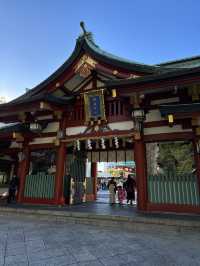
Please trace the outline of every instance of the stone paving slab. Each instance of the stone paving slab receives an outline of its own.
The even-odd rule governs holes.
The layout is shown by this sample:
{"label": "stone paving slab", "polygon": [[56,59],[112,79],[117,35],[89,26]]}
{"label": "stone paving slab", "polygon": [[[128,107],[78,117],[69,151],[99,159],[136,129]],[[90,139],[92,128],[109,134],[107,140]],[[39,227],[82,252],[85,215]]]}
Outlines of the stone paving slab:
{"label": "stone paving slab", "polygon": [[12,266],[16,265],[25,266],[62,266],[66,265],[71,266],[132,266],[136,265],[141,266],[187,266],[200,266],[200,233],[192,231],[177,232],[165,230],[159,232],[149,231],[132,231],[121,228],[111,228],[49,220],[41,220],[36,217],[20,216],[15,214],[5,215],[1,212],[0,217],[0,233],[4,238],[0,245],[0,266]]}

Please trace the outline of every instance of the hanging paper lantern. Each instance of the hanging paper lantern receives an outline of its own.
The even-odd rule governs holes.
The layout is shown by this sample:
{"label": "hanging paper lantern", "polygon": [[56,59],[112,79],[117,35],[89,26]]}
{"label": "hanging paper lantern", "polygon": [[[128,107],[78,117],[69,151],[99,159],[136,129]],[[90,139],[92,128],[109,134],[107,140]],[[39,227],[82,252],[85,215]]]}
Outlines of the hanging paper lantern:
{"label": "hanging paper lantern", "polygon": [[91,150],[92,149],[91,140],[89,139],[88,138],[87,143],[88,149]]}
{"label": "hanging paper lantern", "polygon": [[101,143],[102,149],[106,149],[105,142],[104,138],[101,138]]}
{"label": "hanging paper lantern", "polygon": [[118,139],[117,137],[114,137],[114,141],[116,149],[117,148],[119,148],[119,144]]}
{"label": "hanging paper lantern", "polygon": [[76,143],[77,150],[80,151],[80,140],[77,140]]}

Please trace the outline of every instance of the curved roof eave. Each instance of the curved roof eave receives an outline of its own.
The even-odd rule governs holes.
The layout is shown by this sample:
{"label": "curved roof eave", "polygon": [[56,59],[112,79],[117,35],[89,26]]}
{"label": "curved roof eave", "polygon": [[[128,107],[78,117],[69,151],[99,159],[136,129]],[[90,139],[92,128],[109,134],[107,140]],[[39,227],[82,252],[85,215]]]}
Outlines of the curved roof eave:
{"label": "curved roof eave", "polygon": [[45,86],[50,85],[48,84],[60,76],[59,75],[63,73],[73,62],[78,56],[81,51],[81,50],[83,43],[81,43],[77,41],[75,48],[70,57],[65,61],[63,65],[62,65],[52,74],[38,85],[31,89],[21,96],[11,101],[10,103],[16,103],[19,101],[23,101],[23,99],[27,99],[27,97],[31,97],[36,94],[40,92]]}
{"label": "curved roof eave", "polygon": [[162,68],[158,66],[148,65],[133,61],[128,60],[114,55],[104,51],[92,41],[87,38],[85,38],[85,44],[87,45],[84,45],[85,50],[96,58],[105,63],[126,69],[130,71],[134,71],[146,73],[148,74],[152,74],[161,70]]}
{"label": "curved roof eave", "polygon": [[133,79],[123,79],[107,80],[104,84],[108,87],[126,86],[150,82],[153,81],[159,81],[171,78],[175,78],[180,76],[197,74],[200,73],[200,67],[195,67],[197,68],[185,69],[181,69],[175,70],[170,72],[158,73],[151,75],[140,77]]}
{"label": "curved roof eave", "polygon": [[130,61],[116,56],[106,52],[100,49],[91,39],[91,34],[87,33],[86,35],[82,35],[77,39],[75,47],[71,55],[55,72],[42,82],[21,96],[8,103],[16,104],[20,102],[41,92],[45,87],[49,85],[49,83],[53,81],[57,78],[72,65],[74,61],[80,54],[82,50],[86,52],[98,59],[102,62],[118,67],[131,71],[142,72],[148,74],[153,74],[163,72],[163,68],[159,66],[153,66],[137,63],[139,62]]}

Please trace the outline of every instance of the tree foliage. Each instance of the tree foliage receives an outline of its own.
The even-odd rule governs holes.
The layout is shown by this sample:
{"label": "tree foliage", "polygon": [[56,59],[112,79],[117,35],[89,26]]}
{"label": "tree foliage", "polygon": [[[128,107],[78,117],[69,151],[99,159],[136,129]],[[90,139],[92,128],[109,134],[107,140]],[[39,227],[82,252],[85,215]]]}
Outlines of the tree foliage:
{"label": "tree foliage", "polygon": [[183,173],[191,173],[194,168],[194,162],[193,147],[191,142],[184,142],[178,141],[180,142],[173,142],[159,143],[159,156],[158,154],[157,162],[160,167],[166,173],[170,172]]}

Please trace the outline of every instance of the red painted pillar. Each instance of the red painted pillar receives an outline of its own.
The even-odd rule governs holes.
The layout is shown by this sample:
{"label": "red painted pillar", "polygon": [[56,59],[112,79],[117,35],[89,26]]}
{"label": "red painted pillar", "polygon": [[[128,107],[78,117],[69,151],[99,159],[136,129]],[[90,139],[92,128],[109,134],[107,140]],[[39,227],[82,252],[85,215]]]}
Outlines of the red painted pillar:
{"label": "red painted pillar", "polygon": [[30,161],[30,157],[29,146],[25,147],[23,151],[24,155],[24,160],[20,161],[18,165],[18,170],[17,174],[19,178],[19,187],[18,198],[18,202],[22,202],[23,200],[24,192],[26,177],[27,173],[28,173]]}
{"label": "red painted pillar", "polygon": [[196,168],[196,173],[198,182],[199,190],[200,192],[200,155],[197,150],[197,142],[198,140],[196,139],[194,140],[193,141],[194,157]]}
{"label": "red painted pillar", "polygon": [[63,192],[63,180],[65,172],[66,151],[66,147],[65,143],[61,143],[58,149],[57,154],[56,170],[55,187],[55,200],[56,204],[63,205],[64,205],[65,202]]}
{"label": "red painted pillar", "polygon": [[147,206],[147,180],[146,161],[146,153],[145,144],[142,139],[140,140],[135,140],[134,145],[134,158],[136,165],[136,172],[137,192],[137,198],[138,210],[145,211]]}
{"label": "red painted pillar", "polygon": [[94,200],[98,199],[97,198],[97,163],[95,162],[94,161],[91,165],[91,173],[93,180],[93,188]]}

